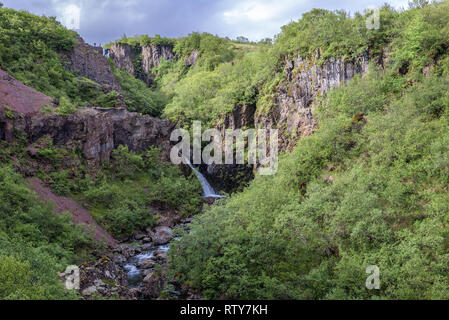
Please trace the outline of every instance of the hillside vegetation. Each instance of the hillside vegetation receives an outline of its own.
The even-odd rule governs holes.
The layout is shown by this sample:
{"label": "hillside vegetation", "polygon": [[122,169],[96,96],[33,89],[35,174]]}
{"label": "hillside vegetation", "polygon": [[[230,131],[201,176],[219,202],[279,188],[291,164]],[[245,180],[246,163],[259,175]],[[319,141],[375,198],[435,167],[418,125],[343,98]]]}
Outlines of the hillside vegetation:
{"label": "hillside vegetation", "polygon": [[[122,92],[104,92],[97,83],[66,70],[64,58],[76,47],[77,34],[64,28],[54,19],[0,7],[0,67],[24,83],[56,99],[59,104],[58,113],[67,115],[85,106],[113,107],[122,99],[129,110],[172,119],[188,129],[196,119],[210,126],[221,125],[225,116],[240,106],[253,106],[259,115],[268,114],[276,105],[276,96],[282,84],[288,82],[285,73],[285,62],[297,55],[306,59],[319,52],[318,66],[324,64],[332,57],[346,61],[365,55],[370,57],[369,72],[315,99],[312,114],[319,121],[314,134],[298,141],[293,151],[281,154],[278,173],[273,176],[257,176],[244,191],[217,202],[195,218],[190,232],[171,246],[169,276],[200,292],[205,298],[260,299],[449,299],[449,148],[449,1],[429,4],[425,1],[414,1],[409,10],[399,11],[387,5],[381,9],[379,30],[367,30],[365,24],[369,13],[350,15],[342,11],[312,10],[284,27],[273,43],[268,39],[255,43],[225,39],[206,33],[175,39],[144,36],[117,40],[135,47],[150,45],[170,45],[179,59],[161,62],[153,71],[154,79],[152,87],[113,66],[113,71],[122,88]],[[197,214],[201,209],[200,186],[194,176],[185,177],[178,168],[162,161],[158,148],[136,153],[121,145],[113,152],[110,164],[91,170],[78,149],[69,150],[44,137],[33,145],[40,146],[32,160],[42,164],[36,173],[55,193],[72,197],[85,206],[105,229],[120,240],[156,223],[155,207],[189,216]],[[14,143],[0,142],[0,299],[78,299],[79,295],[65,290],[57,275],[67,266],[91,259],[98,248],[67,215],[54,215],[52,207],[38,200],[14,168],[17,163],[24,167],[32,161],[23,136]],[[381,273],[381,290],[366,290],[366,267],[377,265]],[[193,53],[199,53],[194,65],[185,62]],[[64,159],[72,160],[77,165],[64,166]]]}
{"label": "hillside vegetation", "polygon": [[[364,21],[361,15],[350,18],[344,13],[315,10],[307,14],[299,21],[284,27],[272,50],[285,54],[307,55],[317,50],[324,52],[323,58],[334,56],[350,56],[369,50],[375,58],[380,51],[388,52],[390,59],[384,71],[372,63],[369,74],[352,80],[347,86],[334,89],[325,97],[315,102],[314,114],[318,119],[319,127],[314,135],[300,140],[294,151],[281,157],[279,173],[268,177],[258,176],[247,189],[216,205],[195,220],[191,231],[171,252],[173,273],[211,298],[264,299],[448,299],[449,209],[449,61],[448,57],[449,1],[438,4],[418,6],[402,13],[385,6],[381,14],[381,29],[364,35],[357,31]],[[365,289],[366,267],[377,264],[381,273],[381,289],[372,291]],[[425,66],[430,66],[426,75],[421,72]],[[220,73],[220,66],[213,74]]]}

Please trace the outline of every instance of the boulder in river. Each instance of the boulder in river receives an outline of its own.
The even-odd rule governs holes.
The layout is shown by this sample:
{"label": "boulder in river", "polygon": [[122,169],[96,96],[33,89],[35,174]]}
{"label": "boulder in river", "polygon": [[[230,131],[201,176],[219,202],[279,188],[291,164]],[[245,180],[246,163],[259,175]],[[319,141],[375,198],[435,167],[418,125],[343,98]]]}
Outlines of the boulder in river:
{"label": "boulder in river", "polygon": [[173,232],[171,228],[163,226],[159,226],[161,227],[156,227],[152,233],[151,234],[151,238],[153,239],[153,243],[156,245],[163,245],[168,243],[171,241]]}
{"label": "boulder in river", "polygon": [[155,265],[155,261],[152,259],[145,259],[147,260],[143,260],[138,263],[138,267],[142,269],[147,269],[151,268]]}

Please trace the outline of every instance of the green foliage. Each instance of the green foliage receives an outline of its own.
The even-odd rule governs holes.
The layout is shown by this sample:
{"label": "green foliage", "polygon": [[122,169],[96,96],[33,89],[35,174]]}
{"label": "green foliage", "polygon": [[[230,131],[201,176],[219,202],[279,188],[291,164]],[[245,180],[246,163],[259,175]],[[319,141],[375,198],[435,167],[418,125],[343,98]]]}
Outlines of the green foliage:
{"label": "green foliage", "polygon": [[114,160],[113,165],[116,176],[120,178],[124,178],[129,177],[136,173],[138,173],[142,171],[144,167],[144,161],[142,156],[129,151],[127,146],[120,145],[117,149],[113,151],[112,155]]}
{"label": "green foliage", "polygon": [[203,33],[201,34],[194,32],[187,37],[178,39],[174,48],[174,50],[179,56],[184,57],[189,56],[192,52],[196,50],[202,58],[198,62],[199,67],[205,68],[207,70],[212,70],[222,63],[231,61],[235,56],[232,44],[230,41],[208,33]]}
{"label": "green foliage", "polygon": [[[315,113],[319,119],[320,127],[314,135],[300,140],[292,153],[281,156],[278,173],[274,176],[257,176],[247,189],[210,208],[206,213],[196,218],[190,232],[171,251],[171,272],[205,294],[206,298],[255,299],[447,299],[447,258],[448,171],[449,163],[447,85],[448,78],[439,76],[417,77],[411,87],[407,79],[394,74],[372,72],[367,77],[354,79],[347,86],[335,89],[318,103]],[[366,268],[370,265],[377,265],[381,271],[381,289],[369,291],[365,288]]]}
{"label": "green foliage", "polygon": [[165,115],[174,120],[180,121],[181,125],[188,126],[195,120],[199,120],[212,126],[216,120],[233,111],[236,106],[240,105],[255,106],[259,101],[258,93],[260,88],[269,77],[273,77],[275,82],[276,66],[277,56],[267,50],[261,49],[259,51],[247,55],[239,59],[232,64],[227,63],[219,65],[214,71],[207,71],[195,69],[191,70],[187,75],[174,86],[172,102],[167,105],[165,109]]}
{"label": "green foliage", "polygon": [[151,148],[144,153],[134,153],[125,146],[119,146],[113,153],[113,160],[110,167],[106,172],[104,180],[91,183],[82,193],[81,197],[96,219],[110,232],[115,236],[121,238],[132,235],[136,231],[153,225],[157,220],[152,209],[156,206],[170,207],[185,215],[193,215],[197,213],[201,205],[201,187],[195,177],[184,178],[178,168],[161,160],[160,150],[156,148]]}
{"label": "green foliage", "polygon": [[62,95],[68,95],[75,96],[75,89],[72,83],[69,82],[75,77],[63,68],[58,53],[72,50],[75,43],[75,33],[66,29],[58,22],[54,18],[38,17],[24,11],[17,11],[5,8],[0,8],[0,67],[10,72],[19,80],[42,92],[54,97],[58,97]]}
{"label": "green foliage", "polygon": [[165,46],[174,46],[177,40],[169,38],[163,37],[159,35],[155,35],[154,37],[150,37],[147,35],[138,36],[134,37],[127,37],[125,34],[121,39],[114,42],[108,44],[103,47],[108,50],[113,44],[120,44],[125,45],[125,44],[129,45],[133,47],[141,47],[154,45]]}
{"label": "green foliage", "polygon": [[90,243],[87,237],[80,227],[74,225],[68,215],[58,215],[53,212],[53,208],[38,201],[35,195],[27,187],[22,178],[8,167],[0,166],[0,209],[2,213],[0,220],[0,299],[58,299],[77,298],[76,294],[66,291],[58,277],[57,273],[65,269],[68,265],[76,263],[74,254]]}
{"label": "green foliage", "polygon": [[67,116],[75,112],[76,112],[77,108],[67,97],[62,96],[59,101],[59,105],[57,109],[57,112],[61,115]]}
{"label": "green foliage", "polygon": [[39,286],[33,286],[31,279],[31,267],[29,263],[17,261],[14,257],[4,256],[0,256],[0,299],[4,300],[7,299],[31,299],[36,297],[35,295],[39,296]]}
{"label": "green foliage", "polygon": [[142,230],[149,226],[153,226],[157,221],[156,216],[150,216],[150,214],[135,202],[127,201],[119,204],[119,206],[107,211],[103,218],[104,223],[107,225],[108,229],[113,232],[116,237],[122,238],[133,234],[136,230],[140,229]]}
{"label": "green foliage", "polygon": [[448,34],[449,36],[449,1],[444,1],[441,3],[437,3],[416,8],[405,12],[400,17],[398,35],[393,41],[391,47],[393,48],[392,57],[396,68],[401,69],[421,70],[424,67],[435,62],[445,54],[449,45]]}
{"label": "green foliage", "polygon": [[155,117],[160,115],[167,102],[166,96],[160,91],[156,91],[147,87],[145,83],[137,79],[125,71],[120,70],[111,63],[111,66],[114,74],[122,87],[122,94],[125,98],[125,102],[127,106],[128,110],[150,115]]}

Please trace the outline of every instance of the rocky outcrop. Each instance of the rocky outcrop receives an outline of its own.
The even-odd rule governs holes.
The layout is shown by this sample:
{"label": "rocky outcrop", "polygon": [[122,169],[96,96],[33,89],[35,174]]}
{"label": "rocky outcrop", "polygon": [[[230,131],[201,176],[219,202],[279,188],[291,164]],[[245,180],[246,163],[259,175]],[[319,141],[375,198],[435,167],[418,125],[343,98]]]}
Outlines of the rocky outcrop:
{"label": "rocky outcrop", "polygon": [[172,233],[173,233],[171,228],[163,226],[160,226],[155,228],[154,232],[151,232],[150,234],[154,244],[159,245],[161,245],[169,243],[172,239]]}
{"label": "rocky outcrop", "polygon": [[150,86],[154,77],[152,73],[152,69],[160,64],[161,60],[173,60],[177,58],[173,50],[173,46],[165,45],[151,45],[138,48],[134,48],[127,44],[116,43],[111,46],[110,52],[110,56],[115,65],[120,69],[126,71],[137,78],[141,79]]}
{"label": "rocky outcrop", "polygon": [[[37,115],[32,118],[26,118],[26,134],[30,143],[34,143],[42,137],[50,137],[55,145],[62,145],[66,147],[76,147],[81,148],[84,158],[93,166],[109,161],[112,151],[120,145],[127,145],[131,151],[139,151],[147,149],[151,146],[159,146],[166,149],[170,147],[169,138],[173,125],[167,120],[163,120],[130,112],[124,109],[106,109],[84,108],[68,116],[63,116],[56,114]],[[24,127],[20,124],[15,127]]]}
{"label": "rocky outcrop", "polygon": [[109,161],[113,149],[120,145],[125,145],[134,151],[146,150],[151,146],[158,146],[163,148],[163,155],[168,156],[170,145],[170,134],[175,125],[169,121],[138,114],[119,108],[115,109],[83,108],[68,116],[64,116],[51,112],[51,109],[44,113],[40,111],[43,105],[52,105],[52,99],[24,85],[10,76],[5,71],[0,71],[0,139],[12,142],[16,135],[25,136],[31,145],[43,137],[50,138],[54,144],[63,146],[69,150],[81,149],[83,155],[90,165],[95,166],[101,163]]}
{"label": "rocky outcrop", "polygon": [[8,142],[12,142],[14,138],[14,128],[17,123],[22,121],[22,128],[24,128],[23,119],[24,116],[30,117],[33,115],[39,114],[43,106],[53,106],[54,103],[53,99],[25,85],[21,82],[17,80],[6,72],[0,69],[0,140],[5,140]]}
{"label": "rocky outcrop", "polygon": [[117,43],[112,45],[110,49],[110,57],[114,63],[116,67],[129,73],[135,75],[134,61],[135,55],[131,46],[125,44],[121,44]]}
{"label": "rocky outcrop", "polygon": [[303,58],[297,56],[292,59],[285,59],[285,80],[279,86],[275,95],[274,106],[267,112],[258,112],[254,106],[236,106],[233,112],[226,115],[219,127],[224,137],[225,129],[255,128],[262,129],[279,129],[279,146],[282,151],[294,147],[299,138],[312,134],[316,124],[316,120],[312,113],[312,104],[316,97],[324,95],[332,89],[350,80],[357,74],[363,74],[368,71],[369,56],[366,54],[350,61],[346,61],[342,59],[331,58],[325,63],[319,66],[320,55],[318,51],[314,56]]}
{"label": "rocky outcrop", "polygon": [[115,264],[109,257],[103,257],[102,259],[84,264],[79,267],[80,273],[80,292],[84,299],[88,300],[91,299],[96,299],[100,296],[108,298],[119,298],[123,300],[133,300],[137,298],[131,289],[126,288],[128,284],[126,275],[117,264]]}
{"label": "rocky outcrop", "polygon": [[148,75],[150,75],[152,71],[153,67],[155,67],[159,65],[162,59],[170,61],[176,59],[176,57],[173,50],[173,46],[161,45],[151,45],[142,47],[142,68],[144,72]]}
{"label": "rocky outcrop", "polygon": [[103,56],[102,47],[94,47],[88,44],[86,44],[82,38],[77,38],[78,43],[69,57],[68,55],[67,69],[77,73],[102,85],[109,90],[121,91],[121,88],[113,73],[110,65],[107,59]]}
{"label": "rocky outcrop", "polygon": [[195,49],[188,57],[185,57],[184,62],[185,66],[192,67],[196,66],[196,64],[198,60],[200,57],[198,50]]}
{"label": "rocky outcrop", "polygon": [[232,113],[227,114],[224,118],[221,125],[218,126],[221,132],[223,137],[225,136],[225,129],[233,129],[250,128],[254,127],[254,117],[256,110],[256,105],[237,105]]}
{"label": "rocky outcrop", "polygon": [[254,169],[252,165],[243,165],[235,164],[229,165],[223,164],[219,165],[215,164],[210,164],[212,165],[207,165],[204,174],[215,190],[223,191],[229,194],[236,192],[241,192],[248,184],[254,177]]}
{"label": "rocky outcrop", "polygon": [[269,111],[268,114],[255,114],[255,127],[268,129],[273,128],[279,129],[279,142],[280,148],[284,150],[293,147],[299,138],[312,134],[316,121],[312,113],[312,103],[316,97],[326,93],[333,88],[345,83],[350,80],[357,74],[362,74],[368,71],[369,58],[367,54],[350,61],[345,61],[341,59],[331,58],[327,62],[322,65],[316,64],[320,57],[318,52],[317,54],[306,59],[297,56],[292,60],[286,60],[285,67],[286,80],[280,85],[277,93],[275,102],[276,106]]}

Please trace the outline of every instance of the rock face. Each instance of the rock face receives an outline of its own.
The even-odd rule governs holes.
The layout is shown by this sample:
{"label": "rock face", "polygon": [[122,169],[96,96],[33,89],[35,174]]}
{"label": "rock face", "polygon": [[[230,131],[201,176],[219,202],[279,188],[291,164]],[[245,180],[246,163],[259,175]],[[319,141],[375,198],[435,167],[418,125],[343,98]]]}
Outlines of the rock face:
{"label": "rock face", "polygon": [[151,72],[152,68],[159,65],[161,60],[164,59],[170,61],[176,59],[173,49],[175,49],[171,46],[152,45],[150,46],[144,46],[142,49],[142,68],[145,73],[149,75]]}
{"label": "rock face", "polygon": [[113,73],[109,63],[103,55],[102,48],[100,47],[94,47],[88,44],[86,44],[82,38],[77,38],[78,43],[75,47],[68,60],[67,68],[72,71],[73,71],[102,85],[107,89],[119,92],[121,88]]}
{"label": "rock face", "polygon": [[[268,113],[258,113],[255,106],[238,105],[232,112],[226,115],[218,126],[224,139],[226,129],[256,128],[261,129],[279,129],[279,147],[281,151],[293,148],[296,144],[299,138],[312,134],[316,124],[312,111],[312,104],[316,97],[324,95],[333,88],[343,84],[358,74],[362,75],[368,70],[369,58],[367,54],[350,61],[344,61],[340,59],[332,58],[326,63],[318,66],[319,52],[306,59],[297,56],[291,60],[286,59],[284,69],[286,80],[281,83],[276,92],[275,105]],[[210,165],[201,168],[201,172],[206,175],[213,186],[217,189],[231,193],[238,190],[239,183],[243,185],[253,177],[253,172],[250,167],[239,165],[230,166]]]}
{"label": "rock face", "polygon": [[132,47],[128,45],[116,44],[112,44],[110,51],[110,57],[116,66],[120,69],[126,71],[131,74],[135,76],[135,72],[133,60],[135,56],[133,52]]}
{"label": "rock face", "polygon": [[[55,145],[62,145],[70,149],[80,148],[88,163],[94,166],[109,160],[113,149],[121,145],[125,145],[135,152],[147,149],[151,146],[162,147],[165,157],[169,153],[170,143],[170,135],[175,125],[168,120],[164,120],[145,115],[129,112],[124,109],[83,108],[68,116],[64,116],[53,113],[41,113],[40,110],[43,105],[52,105],[52,99],[24,85],[10,76],[5,71],[0,71],[0,139],[11,142],[17,134],[26,136],[30,145],[43,137],[51,138]],[[33,153],[32,147],[29,151]]]}
{"label": "rock face", "polygon": [[200,57],[198,50],[195,49],[189,56],[184,59],[184,62],[185,66],[190,66],[188,67],[194,66],[192,67],[196,66],[196,64],[198,60]]}
{"label": "rock face", "polygon": [[[22,116],[30,117],[33,115],[38,114],[43,106],[53,106],[53,99],[25,85],[4,71],[0,69],[0,140],[5,140],[8,142],[12,142],[14,138],[14,134],[13,132],[15,125]],[[22,126],[24,129],[24,125],[22,122]]]}
{"label": "rock face", "polygon": [[149,85],[151,84],[153,77],[152,71],[153,67],[158,66],[162,59],[169,60],[173,60],[177,58],[173,50],[173,46],[165,45],[151,45],[136,49],[133,49],[130,45],[117,43],[111,46],[110,52],[110,56],[115,65],[120,69],[126,71],[132,75],[144,81]]}
{"label": "rock face", "polygon": [[54,144],[68,146],[81,147],[84,156],[93,166],[108,161],[113,150],[120,145],[125,145],[134,151],[141,151],[155,145],[168,148],[170,135],[173,125],[167,120],[163,120],[130,112],[123,109],[103,109],[85,108],[78,111],[68,116],[62,116],[57,114],[43,115],[38,115],[27,121],[26,126],[26,134],[30,143],[34,143],[43,136],[52,138]]}
{"label": "rock face", "polygon": [[107,257],[103,257],[102,259],[84,264],[79,267],[80,273],[80,292],[84,299],[95,299],[96,294],[104,297],[113,298],[118,298],[126,300],[132,300],[136,298],[132,291],[127,288],[127,278],[125,273],[121,270],[119,266],[112,261]]}
{"label": "rock face", "polygon": [[232,130],[248,127],[246,128],[250,128],[254,126],[254,115],[256,111],[256,105],[237,105],[232,113],[226,115],[224,119],[223,124],[219,126],[219,128],[223,137],[225,134],[225,130],[228,129],[234,129]]}
{"label": "rock face", "polygon": [[279,129],[279,135],[280,139],[279,144],[281,149],[285,150],[294,146],[298,138],[312,134],[316,121],[313,116],[311,107],[315,98],[326,93],[331,89],[340,85],[352,79],[355,75],[367,72],[368,68],[369,59],[368,55],[364,55],[352,61],[344,61],[341,59],[331,58],[328,62],[320,66],[316,64],[320,57],[318,53],[311,57],[306,59],[297,56],[292,60],[287,60],[285,69],[286,77],[286,81],[280,85],[277,94],[276,101],[276,107],[271,110],[268,114],[255,114],[255,127],[266,128],[266,129],[275,128]]}
{"label": "rock face", "polygon": [[254,177],[254,173],[253,166],[249,165],[240,165],[236,164],[228,165],[223,164],[219,165],[216,164],[206,165],[205,175],[211,183],[215,190],[220,190],[225,192],[229,194],[236,192],[240,192]]}
{"label": "rock face", "polygon": [[291,60],[286,59],[284,69],[286,80],[281,83],[276,92],[275,105],[268,113],[256,113],[256,106],[236,106],[233,112],[225,116],[220,127],[223,136],[226,129],[254,128],[263,129],[279,129],[279,146],[282,151],[294,147],[298,139],[312,134],[317,121],[312,115],[312,104],[316,97],[324,95],[333,88],[343,84],[358,74],[362,75],[368,70],[369,58],[367,54],[350,61],[345,61],[341,59],[331,58],[324,65],[317,65],[320,58],[319,51],[314,55],[307,58],[296,57]]}

